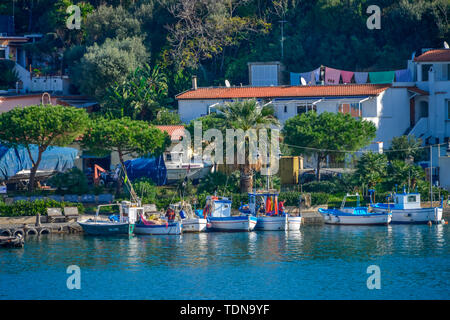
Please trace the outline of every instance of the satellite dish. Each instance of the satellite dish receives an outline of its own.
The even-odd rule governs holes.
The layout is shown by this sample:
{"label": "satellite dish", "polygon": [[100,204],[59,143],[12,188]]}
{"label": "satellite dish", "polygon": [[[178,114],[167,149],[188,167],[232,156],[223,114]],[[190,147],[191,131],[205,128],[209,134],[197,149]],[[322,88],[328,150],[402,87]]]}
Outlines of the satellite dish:
{"label": "satellite dish", "polygon": [[229,88],[230,86],[231,88],[231,85],[229,81],[227,80],[225,80],[225,86]]}
{"label": "satellite dish", "polygon": [[301,84],[304,86],[308,84],[307,83],[306,80],[302,77],[300,77]]}
{"label": "satellite dish", "polygon": [[450,48],[449,44],[445,41],[444,42],[444,48],[446,49],[450,49]]}

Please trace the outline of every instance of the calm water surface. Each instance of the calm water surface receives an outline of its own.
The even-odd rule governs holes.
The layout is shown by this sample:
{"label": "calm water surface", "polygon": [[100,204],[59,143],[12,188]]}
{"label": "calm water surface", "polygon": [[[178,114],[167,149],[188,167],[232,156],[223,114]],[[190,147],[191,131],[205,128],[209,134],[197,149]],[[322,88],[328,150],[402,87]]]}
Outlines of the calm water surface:
{"label": "calm water surface", "polygon": [[[393,225],[389,226],[303,226],[300,232],[207,233],[199,234],[184,234],[180,236],[146,236],[105,238],[76,235],[53,235],[29,238],[24,249],[0,249],[0,299],[450,299],[450,226]],[[70,265],[78,265],[81,269],[81,290],[68,290],[66,284],[68,276],[65,269]],[[381,290],[367,290],[367,268],[371,265],[378,265],[381,270]]]}

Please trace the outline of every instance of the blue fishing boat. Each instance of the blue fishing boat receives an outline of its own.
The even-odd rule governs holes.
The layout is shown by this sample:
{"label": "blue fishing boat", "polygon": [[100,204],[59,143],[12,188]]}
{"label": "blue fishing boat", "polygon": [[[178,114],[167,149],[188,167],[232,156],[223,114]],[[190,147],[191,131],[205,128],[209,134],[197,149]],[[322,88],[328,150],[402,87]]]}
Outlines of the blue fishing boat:
{"label": "blue fishing boat", "polygon": [[208,230],[213,231],[252,231],[255,227],[257,222],[257,218],[251,215],[242,214],[238,216],[231,216],[231,209],[232,201],[226,197],[208,196],[206,200],[206,204],[203,210],[204,215],[207,217],[208,225]]}
{"label": "blue fishing boat", "polygon": [[[318,211],[323,216],[325,224],[348,225],[386,225],[390,223],[392,216],[387,210],[379,212],[369,212],[368,207],[361,207],[359,194],[353,195],[347,194],[344,198],[340,208],[338,209],[334,208],[328,209],[319,208]],[[345,203],[348,197],[352,197],[357,196],[357,207],[345,207]]]}

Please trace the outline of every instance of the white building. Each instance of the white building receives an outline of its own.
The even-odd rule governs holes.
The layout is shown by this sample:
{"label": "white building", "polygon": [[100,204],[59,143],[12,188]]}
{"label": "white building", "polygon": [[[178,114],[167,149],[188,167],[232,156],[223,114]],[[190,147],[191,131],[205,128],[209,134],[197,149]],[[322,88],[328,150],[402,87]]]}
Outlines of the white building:
{"label": "white building", "polygon": [[199,88],[190,90],[181,94],[177,95],[178,105],[178,110],[181,120],[186,123],[209,113],[218,104],[239,99],[255,98],[262,104],[270,102],[274,107],[276,116],[282,124],[288,119],[298,114],[314,110],[319,113],[326,112],[335,112],[350,113],[354,116],[372,121],[377,126],[377,134],[375,141],[382,141],[385,148],[389,147],[392,138],[398,136],[406,134],[411,125],[409,114],[410,104],[427,95],[426,91],[421,90],[412,84],[408,86],[394,86],[390,84],[348,84],[344,85],[289,86],[210,88]]}

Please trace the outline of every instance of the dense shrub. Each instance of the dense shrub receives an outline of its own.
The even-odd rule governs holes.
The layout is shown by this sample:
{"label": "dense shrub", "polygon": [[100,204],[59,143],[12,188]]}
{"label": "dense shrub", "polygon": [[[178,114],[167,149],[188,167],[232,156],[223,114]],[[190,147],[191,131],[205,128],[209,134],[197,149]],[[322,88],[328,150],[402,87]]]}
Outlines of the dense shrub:
{"label": "dense shrub", "polygon": [[51,178],[49,180],[49,184],[57,188],[57,193],[62,194],[66,193],[67,194],[76,194],[80,195],[86,193],[88,190],[88,181],[86,176],[80,169],[76,168],[72,168],[72,169],[68,171],[63,173],[59,173]]}
{"label": "dense shrub", "polygon": [[19,79],[17,72],[14,68],[15,64],[15,62],[11,60],[5,59],[1,60],[0,61],[0,89],[4,89],[15,88],[15,87],[16,82],[20,80]]}
{"label": "dense shrub", "polygon": [[0,216],[8,217],[21,216],[36,216],[39,212],[42,216],[47,214],[46,209],[49,208],[62,208],[70,206],[77,206],[80,214],[84,213],[84,208],[82,204],[77,204],[65,202],[60,202],[53,200],[38,200],[34,201],[17,201],[12,204],[8,205],[4,203],[0,203]]}

